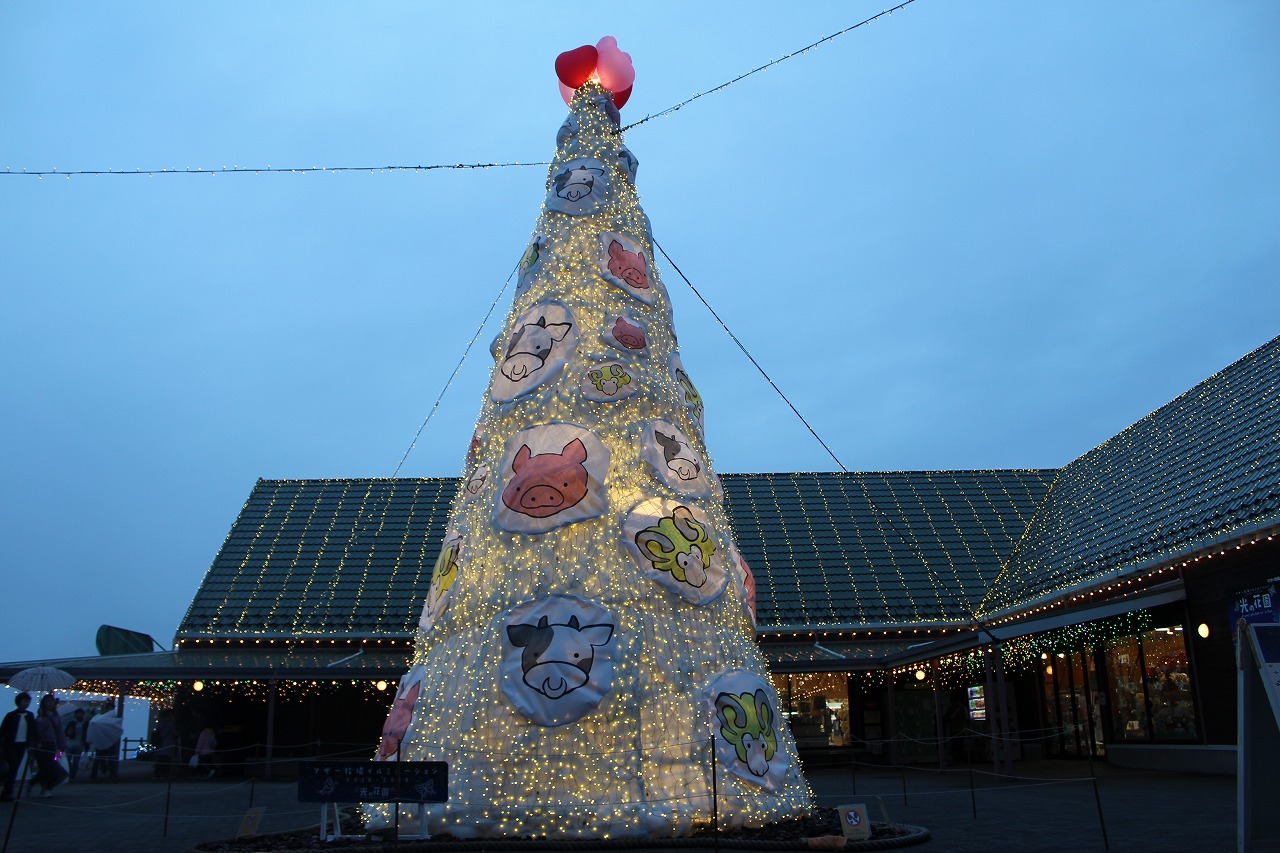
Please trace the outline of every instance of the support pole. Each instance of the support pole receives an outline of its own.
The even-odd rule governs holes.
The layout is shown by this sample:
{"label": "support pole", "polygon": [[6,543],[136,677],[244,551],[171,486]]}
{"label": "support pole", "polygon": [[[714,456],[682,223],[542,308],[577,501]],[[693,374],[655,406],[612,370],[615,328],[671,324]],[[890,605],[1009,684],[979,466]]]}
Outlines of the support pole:
{"label": "support pole", "polygon": [[852,784],[852,792],[855,797],[857,794],[857,769],[856,746],[851,737],[850,750],[850,764]]}
{"label": "support pole", "polygon": [[269,781],[272,777],[274,746],[275,715],[276,703],[277,681],[273,679],[268,681],[267,729],[265,754],[266,758],[265,777]]}
{"label": "support pole", "polygon": [[2,848],[0,848],[0,853],[7,853],[11,834],[15,821],[20,800],[15,800],[11,805],[9,818]]}
{"label": "support pole", "polygon": [[1093,759],[1091,749],[1088,754],[1088,762],[1093,789],[1095,797],[1095,802],[1104,842],[1104,846],[1106,850],[1110,850],[1109,840],[1104,817]]}
{"label": "support pole", "polygon": [[945,731],[939,683],[939,672],[938,659],[930,660],[930,668],[933,684],[933,693],[935,713],[936,744],[939,768],[944,770],[947,766],[947,750],[948,744],[945,738]]}
{"label": "support pole", "polygon": [[172,777],[170,776],[166,783],[166,792],[162,836],[167,837],[167,831],[169,822],[172,784]]}
{"label": "support pole", "polygon": [[974,785],[974,773],[971,763],[968,769],[969,785],[971,793],[971,804],[973,817],[976,819],[977,815],[976,806],[976,793]]}

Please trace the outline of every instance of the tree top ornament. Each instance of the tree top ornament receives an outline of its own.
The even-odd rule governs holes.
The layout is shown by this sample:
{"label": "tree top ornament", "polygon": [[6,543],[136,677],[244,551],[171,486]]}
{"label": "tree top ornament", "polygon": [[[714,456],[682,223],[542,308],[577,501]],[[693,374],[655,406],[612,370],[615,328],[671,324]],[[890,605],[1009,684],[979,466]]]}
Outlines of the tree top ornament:
{"label": "tree top ornament", "polygon": [[559,81],[561,94],[566,104],[571,103],[574,92],[590,80],[594,80],[611,93],[616,107],[621,109],[630,97],[635,77],[635,73],[630,54],[620,50],[614,37],[605,35],[595,46],[585,45],[562,53],[555,59],[555,69]]}

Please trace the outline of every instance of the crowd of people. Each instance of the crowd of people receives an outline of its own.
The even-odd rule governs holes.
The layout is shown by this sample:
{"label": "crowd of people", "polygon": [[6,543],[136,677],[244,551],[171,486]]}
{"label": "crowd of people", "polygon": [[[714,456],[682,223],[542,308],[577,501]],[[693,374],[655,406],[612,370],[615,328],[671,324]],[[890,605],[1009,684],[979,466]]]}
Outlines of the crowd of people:
{"label": "crowd of people", "polygon": [[75,781],[86,764],[91,780],[118,778],[120,747],[124,722],[115,712],[115,700],[78,707],[66,718],[59,707],[60,701],[52,694],[43,695],[35,711],[31,711],[32,695],[23,691],[14,697],[15,708],[6,714],[0,724],[0,776],[3,780],[0,801],[12,801],[20,772],[29,777],[29,768],[34,767],[33,792],[38,789],[40,796],[48,797],[56,787],[66,781]]}

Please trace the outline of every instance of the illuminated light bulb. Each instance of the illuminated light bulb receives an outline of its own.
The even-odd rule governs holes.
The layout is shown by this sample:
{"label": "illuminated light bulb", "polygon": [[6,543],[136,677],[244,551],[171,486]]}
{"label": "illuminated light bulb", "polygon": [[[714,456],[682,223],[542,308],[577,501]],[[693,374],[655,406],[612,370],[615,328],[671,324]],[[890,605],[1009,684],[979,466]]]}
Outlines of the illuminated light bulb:
{"label": "illuminated light bulb", "polygon": [[1202,638],[1207,639],[1210,634],[1210,629],[1207,623],[1200,623],[1197,628],[1197,634]]}
{"label": "illuminated light bulb", "polygon": [[200,680],[196,680],[193,684],[193,689],[197,692],[204,690],[204,682]]}

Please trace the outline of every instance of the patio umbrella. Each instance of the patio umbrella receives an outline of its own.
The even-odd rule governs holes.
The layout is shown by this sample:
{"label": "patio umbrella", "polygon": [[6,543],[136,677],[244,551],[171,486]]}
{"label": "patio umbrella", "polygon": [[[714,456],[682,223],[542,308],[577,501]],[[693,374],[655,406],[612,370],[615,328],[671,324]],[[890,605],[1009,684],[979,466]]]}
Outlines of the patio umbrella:
{"label": "patio umbrella", "polygon": [[62,670],[48,666],[40,666],[22,670],[14,674],[8,681],[9,685],[16,689],[29,692],[43,694],[50,693],[59,688],[69,688],[76,682],[77,678]]}

